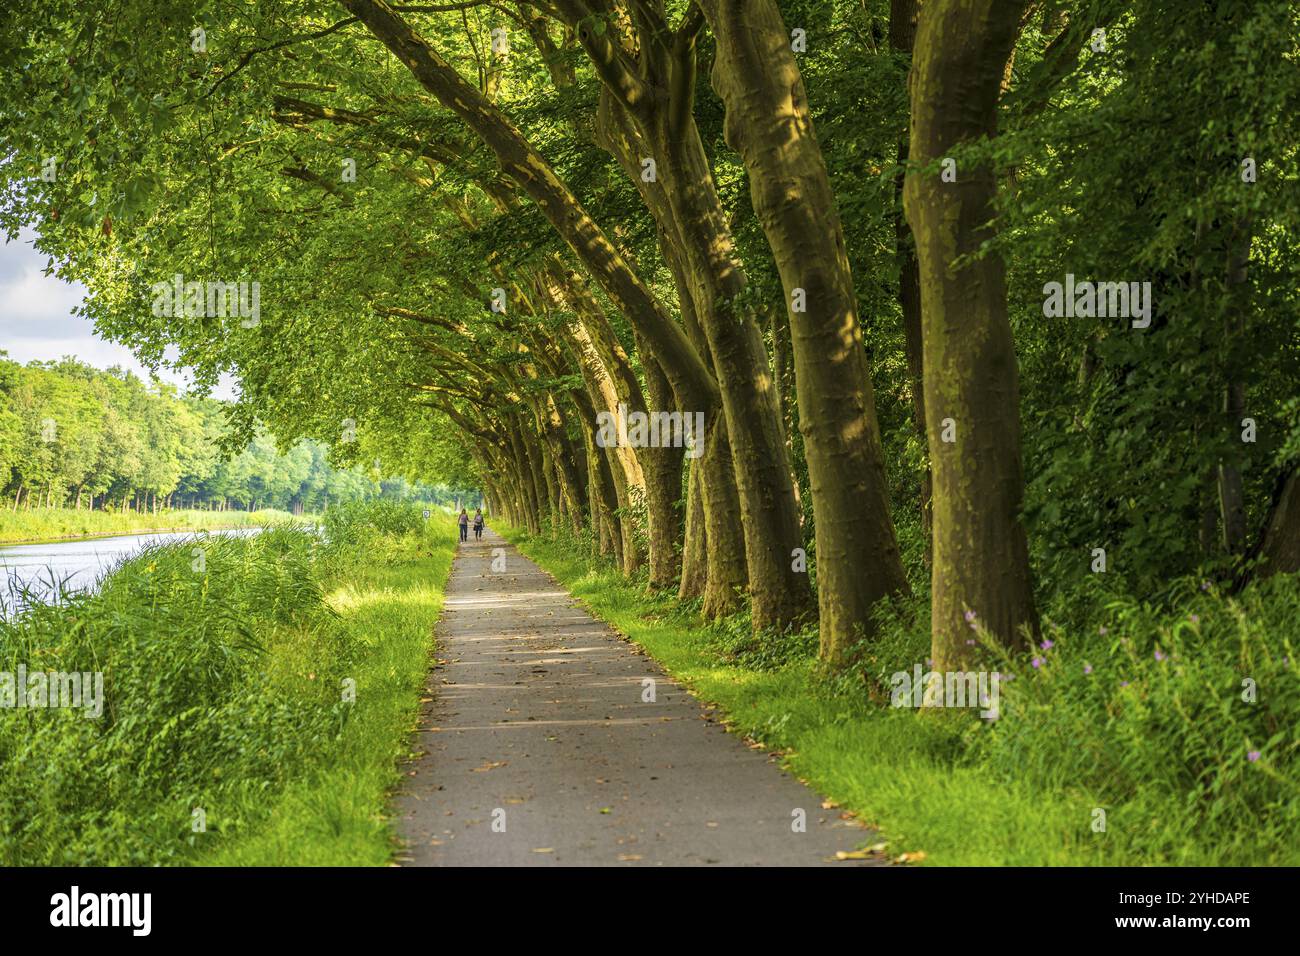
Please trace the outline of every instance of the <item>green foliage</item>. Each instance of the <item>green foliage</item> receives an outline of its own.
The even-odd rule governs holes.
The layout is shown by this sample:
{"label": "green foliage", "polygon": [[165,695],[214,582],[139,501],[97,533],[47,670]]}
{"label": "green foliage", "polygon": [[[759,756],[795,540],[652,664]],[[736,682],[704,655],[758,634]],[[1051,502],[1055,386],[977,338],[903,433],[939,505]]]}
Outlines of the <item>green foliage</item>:
{"label": "green foliage", "polygon": [[421,508],[414,504],[379,500],[353,503],[335,509],[325,516],[325,533],[329,543],[348,544],[363,544],[369,534],[395,535],[412,534],[421,530],[426,523]]}
{"label": "green foliage", "polygon": [[[379,471],[332,465],[328,448],[319,442],[303,440],[282,451],[270,435],[257,428],[247,442],[224,453],[221,446],[229,440],[228,405],[193,395],[180,396],[161,383],[150,388],[133,375],[115,369],[103,372],[71,359],[21,366],[0,358],[0,490],[15,508],[65,504],[123,511],[130,507],[155,510],[161,501],[226,508],[322,511],[334,502],[374,496],[442,501],[456,494],[450,488],[409,483],[403,478],[382,479]],[[0,541],[5,539],[5,518],[0,516]]]}
{"label": "green foliage", "polygon": [[[330,854],[333,863],[384,863],[392,842],[380,814],[427,664],[432,623],[436,620],[453,544],[450,523],[444,515],[437,535],[406,541],[398,563],[381,570],[342,561],[317,562],[318,541],[301,529],[273,527],[251,538],[197,537],[193,542],[149,549],[114,572],[97,594],[69,597],[0,623],[0,670],[102,671],[105,709],[100,719],[88,719],[82,710],[0,710],[0,761],[7,779],[0,791],[0,861],[5,865],[149,865],[200,862],[222,854],[263,865],[286,862],[276,832],[321,826],[307,808],[333,802],[337,845],[313,831],[314,844],[292,852]],[[357,704],[343,700],[344,679],[355,682]],[[195,808],[204,810],[207,832],[193,832]],[[203,571],[195,570],[195,548],[203,549]]]}
{"label": "green foliage", "polygon": [[[1284,578],[1236,597],[1187,585],[1226,580],[1241,556],[1220,537],[1217,470],[1241,474],[1249,536],[1257,540],[1276,480],[1300,458],[1300,46],[1300,7],[1289,1],[1091,0],[1033,6],[1021,26],[995,139],[952,146],[960,175],[986,161],[999,182],[998,235],[976,254],[1003,258],[1017,355],[1028,533],[1038,596],[1054,647],[995,665],[1012,673],[1006,717],[992,727],[882,710],[891,677],[928,657],[928,570],[919,504],[928,451],[916,428],[900,302],[896,181],[907,124],[907,57],[889,45],[889,3],[789,0],[781,10],[810,37],[799,62],[843,226],[875,388],[893,512],[915,597],[879,609],[880,634],[844,673],[825,679],[812,667],[813,634],[749,636],[743,617],[703,629],[668,597],[645,598],[602,568],[580,567],[562,550],[546,550],[593,599],[775,743],[799,748],[795,765],[945,862],[1294,862],[1295,687],[1291,650],[1297,581]],[[494,475],[478,450],[536,422],[541,402],[578,384],[564,356],[544,367],[568,308],[488,310],[489,290],[531,278],[552,253],[573,264],[535,207],[494,201],[476,188],[498,174],[492,157],[378,45],[326,3],[273,11],[245,3],[147,0],[113,11],[48,0],[0,21],[0,58],[20,65],[0,94],[0,223],[9,233],[34,225],[54,271],[87,284],[86,317],[150,361],[191,367],[202,384],[237,370],[242,398],[227,410],[236,457],[221,464],[212,407],[150,391],[130,377],[0,364],[0,480],[5,494],[65,500],[72,492],[124,502],[137,493],[324,510],[329,560],[340,570],[364,552],[390,562],[428,531],[399,505],[338,510],[335,503],[376,491],[366,477],[377,458],[405,475],[377,492],[405,499],[410,481],[436,474],[441,501]],[[633,183],[598,145],[599,78],[553,22],[554,57],[518,41],[501,70],[494,101],[548,160],[670,309],[676,294],[661,238]],[[708,82],[713,40],[703,32],[693,111],[756,309],[784,307],[772,255]],[[174,274],[262,283],[262,324],[152,312],[149,286]],[[1045,282],[1080,280],[1151,282],[1153,323],[1043,316]],[[490,16],[477,9],[411,11],[412,22],[483,86]],[[780,385],[809,541],[815,532],[796,394]],[[596,294],[638,372],[648,366],[622,316]],[[1245,709],[1236,697],[1243,674],[1259,681],[1260,703]],[[1096,805],[1117,821],[1105,838],[1087,830]],[[198,54],[182,38],[202,21],[212,45]],[[1094,23],[1107,25],[1107,50],[1087,46]],[[633,496],[634,536],[644,539],[644,502]],[[44,417],[63,423],[54,441],[38,438]],[[361,463],[365,473],[325,468],[327,443],[338,465]],[[568,531],[537,515],[549,536],[567,546]],[[1107,574],[1091,573],[1093,548],[1107,550]],[[1225,409],[1234,386],[1246,396],[1241,416]],[[356,159],[355,183],[337,176],[343,158]],[[1240,440],[1244,416],[1258,424],[1258,441]],[[38,176],[47,157],[60,162],[56,181]],[[344,123],[322,119],[317,107],[348,111]],[[1256,161],[1256,181],[1242,181],[1243,159]],[[578,447],[583,423],[563,423]]]}
{"label": "green foliage", "polygon": [[[192,810],[203,807],[209,830],[231,836],[251,821],[236,809],[248,795],[274,795],[300,765],[339,733],[348,716],[336,690],[357,647],[326,607],[311,569],[312,538],[301,530],[270,529],[252,538],[201,538],[192,543],[148,549],[110,576],[99,593],[36,607],[0,625],[0,670],[102,671],[104,710],[100,719],[89,719],[79,710],[6,710],[0,717],[0,752],[8,779],[0,799],[0,853],[6,865],[143,864],[180,861],[193,853]],[[195,571],[193,549],[203,549],[205,571]]]}
{"label": "green foliage", "polygon": [[1097,806],[1108,809],[1110,827],[1144,827],[1154,818],[1165,823],[1150,835],[1151,861],[1181,865],[1202,858],[1208,840],[1219,842],[1224,859],[1284,862],[1277,848],[1293,844],[1300,829],[1300,737],[1300,683],[1296,677],[1300,603],[1296,578],[1277,577],[1234,597],[1183,582],[1177,611],[1119,596],[1097,601],[1099,626],[1089,629],[1054,627],[1027,666],[1023,659],[1005,663],[1015,677],[1001,692],[1006,718],[972,731],[970,758],[1006,778],[1016,778],[1047,790],[1078,790],[1093,795]]}

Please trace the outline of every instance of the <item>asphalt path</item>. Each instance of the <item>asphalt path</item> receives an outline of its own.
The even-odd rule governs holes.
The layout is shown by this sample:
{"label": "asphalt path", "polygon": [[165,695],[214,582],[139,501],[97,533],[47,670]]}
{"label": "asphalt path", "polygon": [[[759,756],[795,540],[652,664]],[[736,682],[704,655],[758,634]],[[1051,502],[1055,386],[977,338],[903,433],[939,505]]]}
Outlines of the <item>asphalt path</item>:
{"label": "asphalt path", "polygon": [[437,631],[437,665],[430,674],[411,760],[396,798],[397,828],[406,846],[398,861],[404,865],[861,865],[835,856],[870,842],[872,833],[823,804],[823,798],[781,769],[775,756],[724,730],[709,709],[663,672],[644,652],[583,609],[563,587],[491,530],[460,545],[447,587],[444,612]]}

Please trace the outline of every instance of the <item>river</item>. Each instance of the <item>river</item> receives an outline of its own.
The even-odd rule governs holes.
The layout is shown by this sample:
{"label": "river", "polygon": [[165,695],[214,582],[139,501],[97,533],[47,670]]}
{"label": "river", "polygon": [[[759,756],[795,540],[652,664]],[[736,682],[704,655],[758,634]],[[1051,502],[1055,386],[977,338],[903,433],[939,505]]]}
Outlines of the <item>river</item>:
{"label": "river", "polygon": [[[178,542],[196,538],[197,532],[154,532],[100,538],[18,545],[0,546],[0,607],[15,607],[22,603],[18,593],[25,587],[37,600],[47,600],[56,594],[59,582],[66,590],[79,591],[94,588],[106,573],[114,569],[125,559],[139,553],[146,545]],[[249,535],[259,533],[260,527],[210,531],[205,533],[227,535]]]}

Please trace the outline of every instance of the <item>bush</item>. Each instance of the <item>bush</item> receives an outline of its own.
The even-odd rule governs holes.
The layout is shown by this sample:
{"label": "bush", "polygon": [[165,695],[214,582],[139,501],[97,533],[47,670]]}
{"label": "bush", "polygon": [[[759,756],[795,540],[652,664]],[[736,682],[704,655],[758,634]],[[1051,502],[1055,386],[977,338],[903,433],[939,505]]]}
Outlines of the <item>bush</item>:
{"label": "bush", "polygon": [[88,719],[80,709],[20,709],[0,711],[0,763],[5,769],[5,786],[0,789],[0,863],[7,865],[155,864],[181,861],[193,852],[195,809],[204,810],[207,830],[231,833],[246,825],[250,796],[274,794],[309,755],[337,737],[348,715],[338,687],[356,647],[323,600],[312,569],[313,537],[300,529],[271,529],[249,538],[213,537],[151,549],[120,567],[96,594],[68,597],[53,605],[37,605],[15,619],[0,622],[0,670],[101,671],[105,706],[100,719]]}
{"label": "bush", "polygon": [[402,503],[379,499],[368,501],[342,504],[327,511],[324,518],[324,535],[329,545],[338,547],[363,546],[376,537],[387,535],[398,536],[423,532],[425,525],[422,506],[412,503]]}
{"label": "bush", "polygon": [[1187,580],[1174,588],[1182,597],[1171,606],[1156,606],[1120,596],[1099,603],[1101,623],[1085,630],[1048,626],[1042,644],[1026,659],[1004,661],[1014,678],[1001,689],[1003,718],[971,729],[969,760],[981,762],[1004,778],[1031,782],[1047,789],[1085,791],[1110,815],[1110,824],[1142,828],[1149,862],[1182,863],[1216,859],[1237,864],[1295,861],[1296,836],[1300,833],[1300,761],[1300,692],[1294,646],[1300,612],[1300,590],[1295,577],[1276,577],[1233,597]]}

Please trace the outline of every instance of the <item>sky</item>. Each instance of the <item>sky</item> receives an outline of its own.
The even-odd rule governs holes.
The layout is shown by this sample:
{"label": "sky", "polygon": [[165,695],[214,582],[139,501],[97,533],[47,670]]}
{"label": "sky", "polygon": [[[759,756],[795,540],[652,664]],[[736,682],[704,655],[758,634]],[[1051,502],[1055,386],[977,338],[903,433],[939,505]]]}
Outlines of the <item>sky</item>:
{"label": "sky", "polygon": [[[47,258],[34,250],[32,232],[24,230],[17,240],[5,243],[0,235],[0,350],[7,352],[10,360],[25,363],[34,360],[56,360],[66,356],[73,356],[90,365],[103,369],[116,365],[131,370],[148,382],[149,373],[127,348],[97,336],[91,322],[70,312],[83,300],[85,288],[42,273]],[[212,396],[232,400],[236,394],[236,382],[229,376],[223,376]],[[188,376],[164,369],[159,375],[162,380],[181,386],[188,385]]]}

